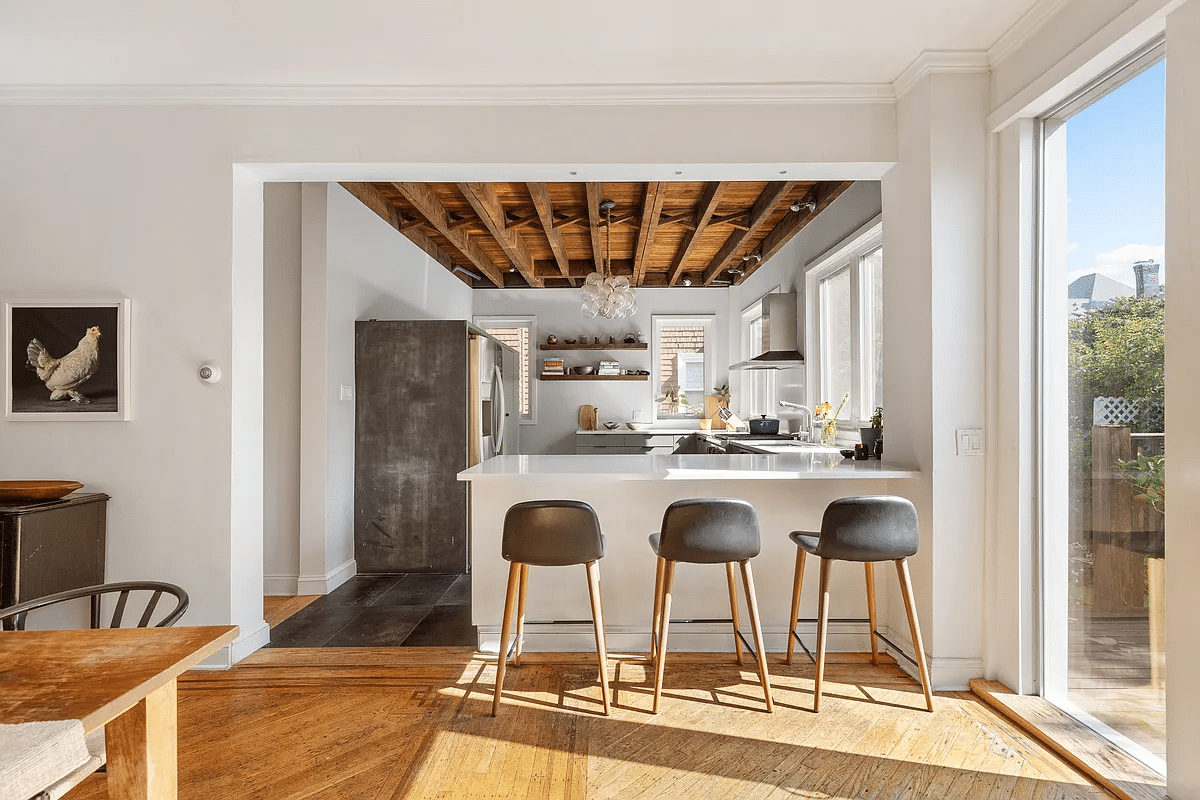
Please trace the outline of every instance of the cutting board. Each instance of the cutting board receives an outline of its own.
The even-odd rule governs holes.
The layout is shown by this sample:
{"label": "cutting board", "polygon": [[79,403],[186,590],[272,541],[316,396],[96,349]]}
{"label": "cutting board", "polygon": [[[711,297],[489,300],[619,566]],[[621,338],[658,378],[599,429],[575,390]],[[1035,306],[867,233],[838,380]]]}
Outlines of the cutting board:
{"label": "cutting board", "polygon": [[590,405],[581,405],[579,411],[579,428],[582,430],[598,430],[598,411],[597,407]]}

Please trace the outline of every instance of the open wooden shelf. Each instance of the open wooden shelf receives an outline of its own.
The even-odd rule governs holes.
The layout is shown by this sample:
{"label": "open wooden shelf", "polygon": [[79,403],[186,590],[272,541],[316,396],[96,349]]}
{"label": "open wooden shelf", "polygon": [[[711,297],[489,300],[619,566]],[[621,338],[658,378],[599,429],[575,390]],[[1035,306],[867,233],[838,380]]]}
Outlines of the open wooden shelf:
{"label": "open wooden shelf", "polygon": [[570,344],[561,343],[555,344],[540,344],[539,348],[544,351],[549,350],[648,350],[648,343],[637,343],[627,344],[622,342],[618,343],[584,344],[582,343]]}
{"label": "open wooden shelf", "polygon": [[545,381],[582,381],[586,380],[595,381],[648,381],[650,376],[646,375],[605,375],[589,374],[585,375],[573,374],[568,374],[564,375],[540,375],[539,379]]}

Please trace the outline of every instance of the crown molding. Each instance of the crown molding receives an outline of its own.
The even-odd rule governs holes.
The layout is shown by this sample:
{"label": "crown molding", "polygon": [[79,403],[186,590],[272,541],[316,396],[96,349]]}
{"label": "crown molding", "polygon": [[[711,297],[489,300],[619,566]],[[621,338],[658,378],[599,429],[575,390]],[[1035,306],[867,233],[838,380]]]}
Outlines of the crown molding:
{"label": "crown molding", "polygon": [[987,51],[989,61],[994,67],[1016,52],[1043,27],[1049,18],[1069,0],[1039,0],[1022,15]]}
{"label": "crown molding", "polygon": [[895,98],[899,100],[912,89],[919,79],[929,74],[942,73],[966,73],[987,72],[990,68],[987,52],[980,50],[969,50],[967,51],[925,51],[912,62],[893,82],[892,87]]}
{"label": "crown molding", "polygon": [[683,105],[762,105],[808,103],[894,103],[892,84],[748,83],[720,84],[428,85],[284,85],[0,85],[0,105],[275,105],[298,106],[383,105],[526,106]]}

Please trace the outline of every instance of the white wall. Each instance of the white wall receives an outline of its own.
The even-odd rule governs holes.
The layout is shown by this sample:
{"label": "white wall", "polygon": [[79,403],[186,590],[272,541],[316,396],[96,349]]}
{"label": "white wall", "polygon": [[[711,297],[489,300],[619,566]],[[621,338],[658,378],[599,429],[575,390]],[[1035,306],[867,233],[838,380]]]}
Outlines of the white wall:
{"label": "white wall", "polygon": [[[600,335],[605,342],[611,334],[620,341],[625,332],[641,332],[652,342],[652,316],[656,314],[714,314],[712,341],[713,386],[726,383],[733,352],[730,348],[730,291],[721,288],[651,289],[637,290],[638,314],[621,321],[588,320],[581,316],[578,289],[506,290],[480,290],[475,293],[474,308],[476,316],[536,316],[539,345],[551,333],[561,338]],[[652,379],[644,382],[569,381],[565,382],[535,381],[537,396],[537,425],[521,425],[521,453],[574,453],[579,407],[583,403],[597,406],[601,420],[630,421],[633,410],[640,410],[646,420],[654,419],[656,394]],[[644,351],[617,351],[610,355],[626,368],[651,369],[651,351]],[[553,351],[572,365],[592,363],[608,355],[594,351]],[[534,350],[534,372],[539,372],[542,359],[549,353]]]}
{"label": "white wall", "polygon": [[300,271],[302,232],[301,209],[301,185],[297,183],[271,183],[264,186],[264,254],[263,365],[263,406],[271,410],[264,418],[264,494],[263,551],[264,593],[269,594],[294,594],[299,573],[300,485],[300,458],[301,290]]}
{"label": "white wall", "polygon": [[[785,292],[794,292],[798,295],[797,340],[801,353],[808,355],[805,339],[805,293],[804,268],[847,237],[882,211],[881,184],[877,181],[857,181],[837,198],[770,260],[752,274],[734,290],[731,306],[735,314],[778,286]],[[804,369],[789,369],[775,372],[777,399],[808,405]],[[734,354],[741,352],[741,330],[736,315],[731,346]],[[803,417],[802,413],[775,409],[782,418]]]}

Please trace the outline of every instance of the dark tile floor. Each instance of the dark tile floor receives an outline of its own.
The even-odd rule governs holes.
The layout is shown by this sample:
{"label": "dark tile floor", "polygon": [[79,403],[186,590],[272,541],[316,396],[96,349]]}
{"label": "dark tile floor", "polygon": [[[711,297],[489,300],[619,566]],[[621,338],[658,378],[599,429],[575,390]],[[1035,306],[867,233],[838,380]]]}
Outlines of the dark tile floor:
{"label": "dark tile floor", "polygon": [[329,594],[316,600],[272,629],[270,647],[367,647],[390,646],[473,646],[477,644],[476,631],[470,616],[470,575],[412,574],[398,575],[361,575],[353,578]]}

